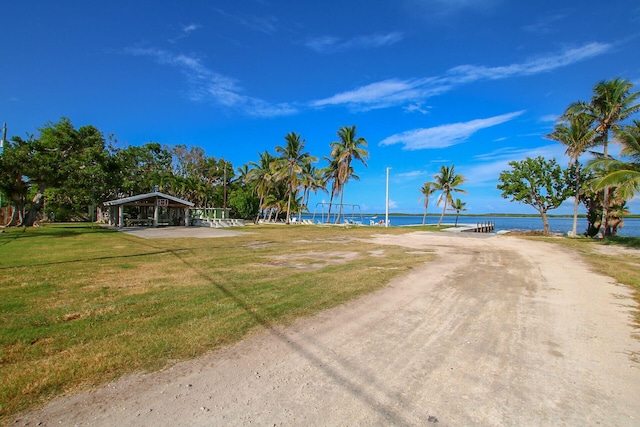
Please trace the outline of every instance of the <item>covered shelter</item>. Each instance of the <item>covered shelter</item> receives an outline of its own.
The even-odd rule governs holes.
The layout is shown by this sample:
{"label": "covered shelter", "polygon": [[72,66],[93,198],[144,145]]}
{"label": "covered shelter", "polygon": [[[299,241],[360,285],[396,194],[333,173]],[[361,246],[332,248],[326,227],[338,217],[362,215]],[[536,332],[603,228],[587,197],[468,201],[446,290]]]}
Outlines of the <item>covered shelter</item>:
{"label": "covered shelter", "polygon": [[180,225],[189,226],[189,209],[194,206],[194,203],[184,200],[157,191],[151,193],[143,194],[104,202],[104,207],[108,209],[108,224],[120,228],[127,226],[143,225],[157,227],[160,225]]}

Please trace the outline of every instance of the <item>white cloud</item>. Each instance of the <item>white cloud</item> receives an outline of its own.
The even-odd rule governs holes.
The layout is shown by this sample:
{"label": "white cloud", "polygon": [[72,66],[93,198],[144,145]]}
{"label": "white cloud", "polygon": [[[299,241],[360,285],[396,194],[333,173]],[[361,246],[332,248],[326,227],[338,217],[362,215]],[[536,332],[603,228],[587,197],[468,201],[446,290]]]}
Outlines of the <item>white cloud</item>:
{"label": "white cloud", "polygon": [[424,128],[407,131],[392,135],[386,138],[379,143],[380,147],[399,143],[404,145],[404,149],[411,150],[442,148],[462,143],[479,130],[497,125],[511,120],[521,115],[525,111],[519,111],[484,119],[478,119],[467,122],[449,124],[428,128]]}
{"label": "white cloud", "polygon": [[418,103],[430,97],[442,94],[462,85],[485,80],[496,80],[522,76],[528,76],[547,72],[604,54],[613,47],[609,44],[593,42],[577,48],[566,49],[557,53],[530,59],[523,62],[502,66],[492,67],[472,65],[462,65],[454,67],[441,76],[413,79],[392,79],[376,82],[322,99],[310,102],[312,107],[322,107],[334,105],[346,105],[355,110],[367,110],[390,107],[410,103]]}
{"label": "white cloud", "polygon": [[136,56],[148,56],[154,58],[158,63],[175,67],[181,71],[188,79],[192,87],[190,94],[191,99],[199,101],[208,100],[218,105],[234,109],[253,116],[268,117],[287,115],[297,112],[296,108],[286,103],[272,103],[256,98],[244,95],[241,87],[239,87],[235,79],[217,73],[204,66],[199,58],[182,54],[175,54],[164,50],[152,48],[131,48],[126,50],[126,53]]}
{"label": "white cloud", "polygon": [[276,17],[269,15],[256,15],[230,14],[220,9],[216,9],[217,12],[227,18],[246,27],[269,35],[275,33],[279,30],[277,26],[278,20]]}
{"label": "white cloud", "polygon": [[534,158],[538,156],[544,157],[548,159],[554,158],[564,167],[569,159],[564,154],[564,148],[559,144],[553,144],[531,148],[521,148],[505,147],[473,158],[480,161],[464,171],[463,174],[467,180],[467,186],[480,186],[488,184],[494,184],[502,171],[510,169],[509,161],[520,161],[528,157]]}
{"label": "white cloud", "polygon": [[366,49],[383,47],[392,45],[402,40],[405,36],[400,32],[391,32],[384,34],[375,34],[357,37],[344,41],[337,37],[331,36],[324,36],[308,40],[305,45],[315,51],[321,53],[331,53],[353,49]]}
{"label": "white cloud", "polygon": [[422,177],[428,175],[428,171],[417,170],[415,171],[405,172],[403,173],[395,174],[395,177],[404,180],[408,180],[417,178]]}

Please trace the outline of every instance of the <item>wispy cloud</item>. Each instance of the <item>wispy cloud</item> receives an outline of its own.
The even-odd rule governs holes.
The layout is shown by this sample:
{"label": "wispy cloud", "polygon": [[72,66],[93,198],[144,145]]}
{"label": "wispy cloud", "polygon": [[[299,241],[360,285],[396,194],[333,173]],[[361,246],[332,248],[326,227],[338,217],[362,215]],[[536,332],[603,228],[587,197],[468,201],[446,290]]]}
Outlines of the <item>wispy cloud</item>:
{"label": "wispy cloud", "polygon": [[404,180],[409,180],[421,177],[428,175],[428,171],[419,170],[415,170],[417,171],[412,171],[401,173],[395,174],[395,178],[400,178]]}
{"label": "wispy cloud", "polygon": [[175,67],[185,76],[191,85],[190,99],[201,101],[210,101],[217,105],[236,110],[249,115],[265,117],[288,115],[297,112],[296,108],[286,103],[272,103],[256,98],[245,95],[235,79],[215,72],[204,66],[199,58],[183,54],[177,54],[165,50],[153,48],[130,48],[125,51],[129,55],[151,57],[160,64]]}
{"label": "wispy cloud", "polygon": [[392,32],[384,34],[375,34],[363,36],[359,36],[348,40],[343,40],[337,37],[331,36],[324,36],[311,39],[306,42],[305,45],[316,52],[323,53],[332,53],[354,49],[367,49],[383,47],[392,45],[402,40],[405,36],[400,32]]}
{"label": "wispy cloud", "polygon": [[566,49],[558,53],[532,58],[521,63],[516,63],[504,66],[491,67],[474,65],[463,65],[452,68],[443,75],[434,77],[411,79],[391,79],[373,83],[326,98],[310,102],[311,106],[316,108],[337,105],[345,105],[355,110],[363,111],[419,102],[430,97],[445,93],[459,86],[479,81],[496,80],[522,76],[528,76],[547,72],[607,53],[613,46],[609,44],[593,42],[577,48]]}
{"label": "wispy cloud", "polygon": [[201,28],[201,26],[197,24],[192,23],[182,26],[182,27],[179,34],[175,37],[171,39],[167,40],[171,43],[175,43],[178,41],[187,37],[193,32]]}
{"label": "wispy cloud", "polygon": [[546,16],[543,18],[532,24],[526,25],[523,28],[524,31],[537,34],[547,34],[553,32],[555,24],[569,16],[566,14],[555,14],[557,15]]}
{"label": "wispy cloud", "polygon": [[473,158],[479,161],[474,163],[470,168],[466,169],[464,174],[467,179],[468,186],[480,186],[488,184],[495,184],[497,178],[502,171],[510,169],[509,162],[523,160],[527,157],[533,158],[538,156],[542,156],[546,158],[555,158],[561,163],[568,159],[564,155],[564,148],[559,144],[554,144],[537,147],[522,149],[524,148],[505,147]]}
{"label": "wispy cloud", "polygon": [[498,125],[511,120],[521,115],[525,111],[519,111],[483,119],[478,119],[467,122],[450,124],[429,128],[416,129],[399,133],[386,138],[379,143],[380,146],[385,146],[397,144],[403,144],[405,150],[414,150],[443,148],[462,143],[479,130]]}
{"label": "wispy cloud", "polygon": [[228,13],[220,9],[216,9],[217,12],[228,19],[253,30],[261,32],[265,34],[275,34],[278,30],[278,19],[271,15],[267,15],[261,16],[257,15],[233,14]]}

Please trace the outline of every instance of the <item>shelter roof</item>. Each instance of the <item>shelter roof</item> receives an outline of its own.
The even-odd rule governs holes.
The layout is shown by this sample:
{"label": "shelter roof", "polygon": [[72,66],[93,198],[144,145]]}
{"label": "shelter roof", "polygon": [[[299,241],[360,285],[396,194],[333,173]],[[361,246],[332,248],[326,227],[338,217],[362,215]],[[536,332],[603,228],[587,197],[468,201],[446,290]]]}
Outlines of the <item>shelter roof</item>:
{"label": "shelter roof", "polygon": [[194,206],[194,203],[171,196],[161,192],[151,192],[153,193],[142,194],[109,201],[104,202],[105,207],[106,206],[132,205],[146,203],[151,203],[155,204],[157,199],[166,199],[176,204],[192,207]]}

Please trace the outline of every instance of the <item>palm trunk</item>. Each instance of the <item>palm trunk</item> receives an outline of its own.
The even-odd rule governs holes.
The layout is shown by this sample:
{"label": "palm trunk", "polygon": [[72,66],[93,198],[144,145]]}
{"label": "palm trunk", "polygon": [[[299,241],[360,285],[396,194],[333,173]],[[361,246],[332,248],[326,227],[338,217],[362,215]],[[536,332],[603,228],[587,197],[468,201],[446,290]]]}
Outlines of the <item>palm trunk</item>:
{"label": "palm trunk", "polygon": [[574,199],[573,227],[571,232],[570,237],[577,237],[577,231],[578,209],[580,200],[579,199],[580,189],[581,185],[580,178],[580,166],[576,157],[575,161],[576,167],[576,185]]}
{"label": "palm trunk", "polygon": [[342,215],[343,205],[344,187],[344,185],[343,184],[341,191],[340,204],[339,209],[338,216],[336,220],[336,224],[339,224]]}
{"label": "palm trunk", "polygon": [[259,203],[259,209],[254,223],[256,224],[259,222],[261,211],[262,213],[263,208],[263,204],[264,198],[261,196]]}
{"label": "palm trunk", "polygon": [[[605,187],[604,190],[602,209],[602,217],[599,229],[596,237],[603,239],[607,233],[608,225],[609,195],[609,187]],[[606,132],[604,135],[603,149],[603,153],[605,160],[608,156],[608,135]]]}
{"label": "palm trunk", "polygon": [[447,198],[445,198],[444,206],[443,209],[442,213],[438,222],[438,227],[440,227],[445,213],[448,202],[447,204]]}

